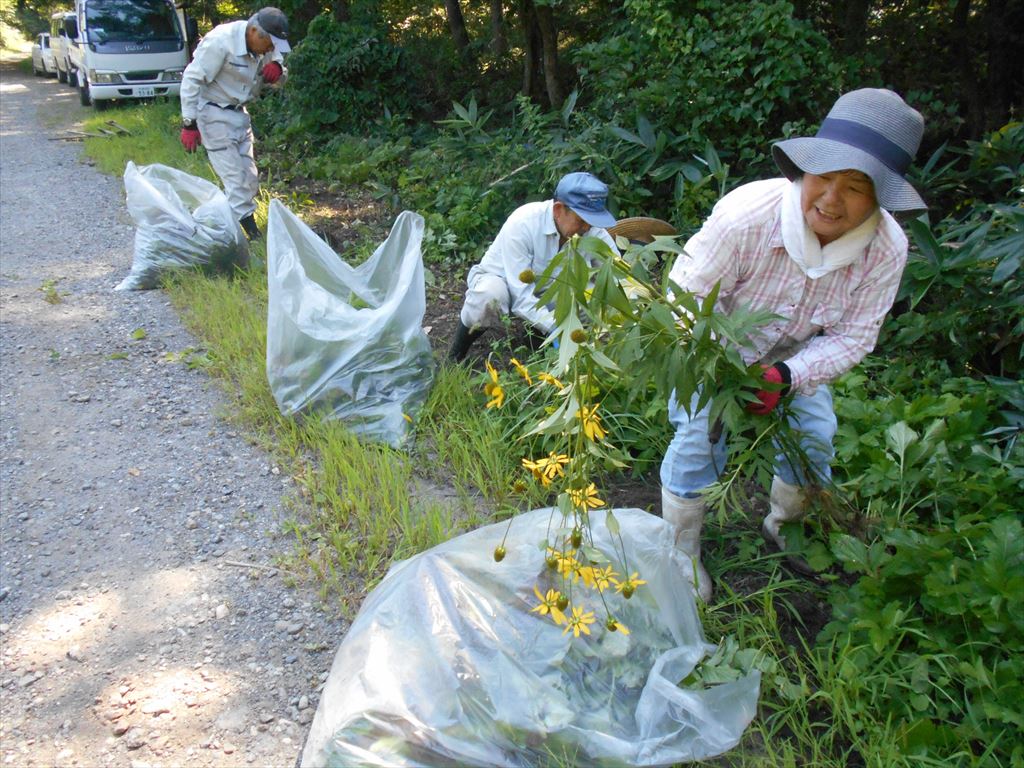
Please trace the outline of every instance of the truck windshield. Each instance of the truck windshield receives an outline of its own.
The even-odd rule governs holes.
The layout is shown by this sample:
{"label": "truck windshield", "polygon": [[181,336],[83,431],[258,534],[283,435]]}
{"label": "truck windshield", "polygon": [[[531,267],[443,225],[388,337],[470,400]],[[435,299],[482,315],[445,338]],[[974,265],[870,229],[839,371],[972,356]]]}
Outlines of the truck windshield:
{"label": "truck windshield", "polygon": [[163,0],[92,0],[87,3],[85,14],[89,43],[102,44],[116,42],[137,43],[151,41],[179,41],[181,37],[176,16],[172,7]]}

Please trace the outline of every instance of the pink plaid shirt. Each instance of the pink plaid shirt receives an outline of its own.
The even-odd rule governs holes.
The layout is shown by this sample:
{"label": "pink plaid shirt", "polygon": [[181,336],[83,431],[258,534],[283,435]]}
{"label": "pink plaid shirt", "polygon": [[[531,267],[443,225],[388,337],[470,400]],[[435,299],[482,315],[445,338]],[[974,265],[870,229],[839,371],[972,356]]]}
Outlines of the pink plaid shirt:
{"label": "pink plaid shirt", "polygon": [[740,350],[746,363],[784,361],[790,369],[793,389],[809,395],[820,384],[827,383],[853,367],[873,349],[882,323],[893,302],[906,260],[908,240],[897,222],[883,209],[876,234],[861,259],[812,281],[786,253],[781,234],[781,209],[783,194],[789,182],[782,178],[745,184],[720,199],[700,231],[690,238],[670,273],[670,278],[686,290],[704,298],[719,280],[721,284],[716,309],[726,313],[738,308],[767,309],[781,317],[761,328],[753,347]]}

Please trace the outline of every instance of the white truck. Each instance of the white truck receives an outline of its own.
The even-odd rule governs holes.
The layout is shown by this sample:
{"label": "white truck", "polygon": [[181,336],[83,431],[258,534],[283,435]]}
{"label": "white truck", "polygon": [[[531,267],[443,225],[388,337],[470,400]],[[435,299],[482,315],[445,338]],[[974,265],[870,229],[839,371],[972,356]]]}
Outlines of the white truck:
{"label": "white truck", "polygon": [[71,40],[77,39],[78,34],[76,18],[74,12],[68,11],[59,11],[52,14],[51,19],[50,44],[54,56],[58,79],[62,83],[67,83],[70,70],[70,58]]}
{"label": "white truck", "polygon": [[69,82],[78,85],[82,106],[92,104],[98,109],[104,109],[112,100],[178,96],[183,72],[188,63],[190,51],[189,40],[195,38],[195,22],[168,0],[76,0],[77,39],[71,40]]}

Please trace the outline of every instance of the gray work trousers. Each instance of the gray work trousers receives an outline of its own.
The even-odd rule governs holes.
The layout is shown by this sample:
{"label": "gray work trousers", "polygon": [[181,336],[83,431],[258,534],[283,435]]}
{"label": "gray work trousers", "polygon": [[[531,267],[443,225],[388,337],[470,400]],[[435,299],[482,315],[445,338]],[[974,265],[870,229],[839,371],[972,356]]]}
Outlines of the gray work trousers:
{"label": "gray work trousers", "polygon": [[236,218],[241,219],[255,212],[255,198],[259,189],[258,175],[253,152],[253,136],[249,115],[242,107],[232,110],[224,109],[211,104],[204,104],[199,109],[197,121],[208,158],[221,181]]}

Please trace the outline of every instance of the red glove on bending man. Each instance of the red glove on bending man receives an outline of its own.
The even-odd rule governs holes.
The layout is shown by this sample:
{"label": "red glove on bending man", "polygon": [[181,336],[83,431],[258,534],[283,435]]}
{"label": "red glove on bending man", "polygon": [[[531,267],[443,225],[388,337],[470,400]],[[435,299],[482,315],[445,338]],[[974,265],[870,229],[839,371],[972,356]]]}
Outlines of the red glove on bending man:
{"label": "red glove on bending man", "polygon": [[754,393],[759,402],[750,403],[746,406],[746,410],[757,415],[768,415],[777,405],[783,394],[788,392],[791,381],[791,374],[785,363],[779,362],[771,366],[763,366],[763,378],[765,382],[782,386],[758,390]]}
{"label": "red glove on bending man", "polygon": [[195,152],[198,147],[202,142],[200,132],[195,121],[184,121],[180,136],[181,143],[186,151],[190,153]]}
{"label": "red glove on bending man", "polygon": [[264,81],[269,84],[277,82],[283,74],[283,70],[280,64],[275,61],[271,61],[264,66],[261,73]]}

